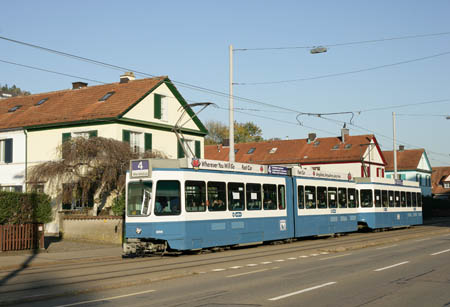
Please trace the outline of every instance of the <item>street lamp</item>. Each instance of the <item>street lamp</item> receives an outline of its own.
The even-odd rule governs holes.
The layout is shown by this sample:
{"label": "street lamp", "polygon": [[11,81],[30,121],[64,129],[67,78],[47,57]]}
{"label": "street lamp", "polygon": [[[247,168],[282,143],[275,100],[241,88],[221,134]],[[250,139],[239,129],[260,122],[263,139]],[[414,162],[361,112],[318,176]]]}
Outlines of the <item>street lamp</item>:
{"label": "street lamp", "polygon": [[[235,162],[234,139],[234,111],[233,90],[233,51],[246,51],[252,49],[233,49],[233,45],[229,45],[229,149],[229,162]],[[323,46],[318,46],[310,49],[310,53],[313,54],[323,53],[327,52],[327,48]],[[282,48],[285,49],[291,49],[289,48]],[[294,49],[295,47],[291,48]]]}

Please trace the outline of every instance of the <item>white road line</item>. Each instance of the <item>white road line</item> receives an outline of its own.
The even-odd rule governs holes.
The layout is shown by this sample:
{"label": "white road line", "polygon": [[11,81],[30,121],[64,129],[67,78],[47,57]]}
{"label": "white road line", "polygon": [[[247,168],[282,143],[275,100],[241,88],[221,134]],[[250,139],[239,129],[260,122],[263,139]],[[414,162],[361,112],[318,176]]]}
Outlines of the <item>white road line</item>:
{"label": "white road line", "polygon": [[417,242],[428,240],[429,240],[429,238],[426,238],[422,239],[414,240]]}
{"label": "white road line", "polygon": [[286,260],[282,259],[277,259],[279,260],[275,260],[275,262],[283,262]]}
{"label": "white road line", "polygon": [[259,263],[264,265],[266,264],[270,264],[273,262],[267,261],[265,262],[263,262]]}
{"label": "white road line", "polygon": [[301,256],[299,257],[301,258],[308,258],[310,256],[303,255]]}
{"label": "white road line", "polygon": [[448,252],[450,251],[450,249],[446,249],[448,250],[445,250],[431,254],[430,253],[431,256],[438,255],[443,253]]}
{"label": "white road line", "polygon": [[126,297],[138,295],[148,293],[155,292],[155,290],[148,290],[146,291],[138,292],[124,295],[111,297],[107,298],[103,298],[94,300],[84,301],[70,304],[60,305],[55,307],[62,307],[73,306],[91,303],[95,302],[99,302],[101,301],[118,299]]}
{"label": "white road line", "polygon": [[290,260],[294,260],[298,258],[295,257],[291,257],[286,259]]}
{"label": "white road line", "polygon": [[230,269],[238,269],[243,267],[241,266],[232,266],[234,267],[230,267]]}
{"label": "white road line", "polygon": [[266,271],[269,269],[261,269],[259,270],[248,272],[237,274],[226,276],[228,278],[236,277],[240,276],[247,275],[255,273],[264,272],[262,271]]}
{"label": "white road line", "polygon": [[218,268],[220,269],[214,269],[211,271],[216,272],[225,271],[225,269]]}
{"label": "white road line", "polygon": [[257,266],[257,264],[248,264],[245,266],[252,267]]}
{"label": "white road line", "polygon": [[406,262],[403,262],[389,266],[382,268],[374,270],[376,272],[382,271],[388,269],[398,266],[408,263],[410,262],[408,261],[404,261]]}
{"label": "white road line", "polygon": [[280,296],[268,299],[268,300],[273,301],[279,300],[282,299],[295,295],[321,288],[327,286],[332,285],[337,283],[335,282],[329,282],[324,284],[312,287],[298,291]]}
{"label": "white road line", "polygon": [[312,254],[309,256],[313,256],[314,257],[320,255],[318,254]]}
{"label": "white road line", "polygon": [[327,252],[322,252],[319,254],[324,255],[330,254]]}
{"label": "white road line", "polygon": [[351,253],[347,254],[346,254],[334,256],[323,258],[319,259],[321,260],[325,260],[338,258],[346,256],[351,255]]}
{"label": "white road line", "polygon": [[394,245],[386,246],[378,248],[375,249],[379,250],[385,249],[389,248],[394,247],[399,245],[395,244]]}

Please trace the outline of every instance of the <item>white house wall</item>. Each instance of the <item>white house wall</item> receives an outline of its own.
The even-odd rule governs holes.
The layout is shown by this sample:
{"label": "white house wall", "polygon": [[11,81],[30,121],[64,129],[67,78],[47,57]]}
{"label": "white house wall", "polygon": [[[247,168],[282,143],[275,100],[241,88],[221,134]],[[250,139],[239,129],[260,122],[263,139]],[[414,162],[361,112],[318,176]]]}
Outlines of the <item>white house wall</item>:
{"label": "white house wall", "polygon": [[[180,103],[174,96],[166,84],[162,84],[150,94],[139,103],[126,113],[122,118],[134,119],[143,121],[152,122],[173,126],[177,122],[183,111],[183,109],[180,109],[181,105]],[[159,119],[154,119],[154,94],[158,94],[164,96],[163,100],[167,100],[168,106],[168,116],[167,121]],[[195,130],[199,130],[196,124],[190,119],[182,128],[187,128]],[[181,123],[186,122],[190,117],[188,114],[185,114]]]}
{"label": "white house wall", "polygon": [[25,134],[22,130],[14,130],[16,131],[0,132],[0,140],[7,139],[13,139],[13,156],[12,163],[0,163],[0,186],[22,186],[22,188],[24,184],[25,168]]}
{"label": "white house wall", "polygon": [[422,154],[421,158],[418,164],[417,168],[421,170],[432,171],[432,169],[427,160],[425,154]]}

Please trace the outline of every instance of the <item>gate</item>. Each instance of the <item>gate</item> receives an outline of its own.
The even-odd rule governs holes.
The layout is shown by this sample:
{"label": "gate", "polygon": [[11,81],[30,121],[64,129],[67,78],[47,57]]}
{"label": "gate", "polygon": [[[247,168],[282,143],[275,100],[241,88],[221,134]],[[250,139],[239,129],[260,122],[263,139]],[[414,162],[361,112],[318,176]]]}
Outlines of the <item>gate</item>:
{"label": "gate", "polygon": [[0,225],[0,251],[12,251],[34,249],[44,249],[44,224],[7,224],[5,225]]}

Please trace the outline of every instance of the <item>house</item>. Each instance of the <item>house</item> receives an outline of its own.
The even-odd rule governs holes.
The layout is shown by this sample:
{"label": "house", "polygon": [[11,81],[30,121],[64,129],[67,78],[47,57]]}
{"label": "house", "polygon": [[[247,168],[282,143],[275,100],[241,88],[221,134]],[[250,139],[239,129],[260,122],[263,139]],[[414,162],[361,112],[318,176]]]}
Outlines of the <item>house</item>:
{"label": "house", "polygon": [[431,180],[432,184],[432,193],[434,198],[450,200],[450,166],[446,166],[444,167],[433,167],[432,172]]}
{"label": "house", "polygon": [[184,137],[183,142],[196,157],[203,157],[203,143],[207,130],[193,112],[169,78],[165,76],[135,80],[133,73],[126,73],[120,77],[120,82],[93,86],[83,82],[73,82],[72,89],[3,99],[0,102],[0,188],[10,190],[26,190],[27,169],[31,166],[47,161],[61,158],[56,149],[63,142],[73,137],[89,137],[96,136],[126,141],[137,151],[156,149],[164,153],[170,158],[184,157],[184,153],[173,130],[175,124],[185,108],[191,119],[180,130]]}
{"label": "house", "polygon": [[[377,141],[374,135],[362,135],[352,136],[348,134],[348,129],[342,129],[340,137],[316,138],[315,134],[311,133],[307,139],[277,140],[262,142],[235,144],[235,162],[271,165],[298,166],[308,169],[348,174],[353,177],[384,177],[384,171],[385,161]],[[205,158],[208,159],[228,161],[229,153],[229,147],[218,145],[205,146]]]}
{"label": "house", "polygon": [[[419,182],[422,191],[422,195],[427,196],[431,196],[432,192],[431,185],[431,179],[432,169],[425,150],[423,149],[413,149],[405,150],[404,146],[400,146],[397,152],[397,173],[398,177],[397,179],[413,181]],[[387,163],[386,168],[386,178],[394,178],[394,156],[393,151],[382,151]]]}

